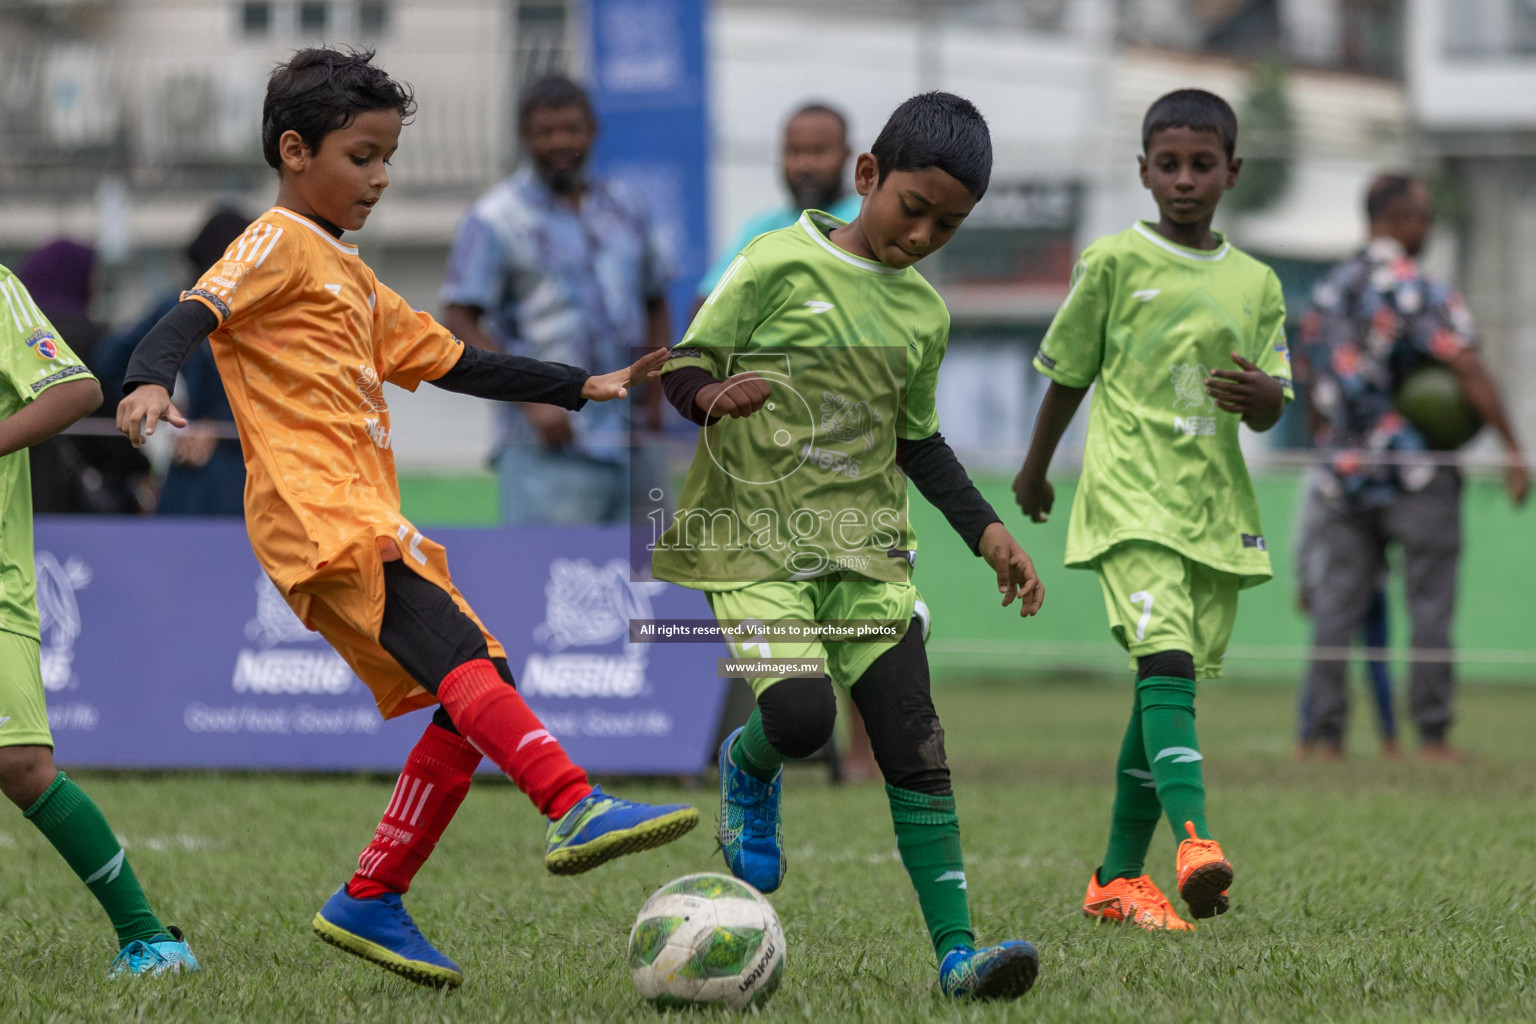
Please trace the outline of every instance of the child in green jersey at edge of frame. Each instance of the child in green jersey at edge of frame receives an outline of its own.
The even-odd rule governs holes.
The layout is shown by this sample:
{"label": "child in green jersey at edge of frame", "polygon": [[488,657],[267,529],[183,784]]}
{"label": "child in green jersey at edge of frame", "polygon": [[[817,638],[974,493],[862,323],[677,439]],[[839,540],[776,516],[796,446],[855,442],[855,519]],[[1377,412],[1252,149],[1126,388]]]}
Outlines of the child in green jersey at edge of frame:
{"label": "child in green jersey at edge of frame", "polygon": [[[846,689],[862,714],[886,788],[898,844],[938,957],[942,992],[960,999],[1017,998],[1031,987],[1038,971],[1037,951],[1025,941],[974,948],[956,810],[923,644],[928,615],[910,579],[916,544],[905,510],[908,478],[994,571],[1004,607],[1018,599],[1022,616],[1034,615],[1044,596],[1032,563],[972,483],[939,431],[934,392],[950,324],[944,302],[912,266],[947,243],[986,191],[993,156],[986,122],[970,102],[947,93],[927,93],[901,104],[855,169],[862,210],[850,224],[810,210],[795,225],[758,236],[732,262],[663,370],[663,389],[678,410],[704,428],[671,525],[653,544],[654,576],[704,591],[737,659],[733,673],[749,677],[758,702],[747,724],[726,738],[719,752],[722,805],[719,840],[732,874],[768,893],[780,886],[786,870],[780,808],[783,763],[811,755],[831,737],[836,711],[833,683]],[[835,629],[882,628],[862,642],[841,642]]]}
{"label": "child in green jersey at edge of frame", "polygon": [[[0,423],[0,790],[55,848],[105,910],[116,933],[119,949],[107,973],[125,977],[196,971],[199,966],[179,930],[163,924],[153,912],[113,830],[96,803],[55,764],[40,658],[41,622],[37,597],[31,482],[27,448],[57,434],[98,407],[103,399],[99,382],[55,330],[17,277],[0,265]],[[42,954],[50,970],[58,964],[58,956]]]}
{"label": "child in green jersey at edge of frame", "polygon": [[1130,653],[1137,674],[1131,718],[1118,759],[1109,846],[1086,891],[1084,915],[1154,930],[1191,930],[1143,869],[1149,843],[1164,812],[1175,832],[1177,888],[1194,919],[1225,913],[1234,869],[1209,831],[1194,713],[1196,679],[1217,678],[1235,618],[1238,591],[1270,579],[1271,571],[1254,492],[1239,445],[1238,420],[1259,432],[1273,427],[1292,396],[1282,294],[1276,274],[1209,229],[1220,199],[1238,181],[1237,118],[1224,99],[1202,90],[1178,90],[1155,101],[1144,116],[1140,177],[1161,211],[1156,224],[1143,222],[1089,245],[1074,270],[1070,292],[1041,344],[1033,366],[1052,380],[1038,415],[1030,450],[1013,486],[1021,510],[1035,522],[1046,522],[1055,494],[1045,475],[1056,446],[1091,383],[1097,380],[1080,479],[1069,525],[1066,565],[1098,573],[1113,636]]}

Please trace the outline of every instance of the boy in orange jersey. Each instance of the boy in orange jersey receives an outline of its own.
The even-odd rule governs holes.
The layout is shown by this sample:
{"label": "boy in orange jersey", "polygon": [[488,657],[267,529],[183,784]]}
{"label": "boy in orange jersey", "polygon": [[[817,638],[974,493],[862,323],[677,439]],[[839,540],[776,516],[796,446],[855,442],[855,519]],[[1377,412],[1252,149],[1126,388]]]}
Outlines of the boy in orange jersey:
{"label": "boy in orange jersey", "polygon": [[483,398],[551,403],[575,410],[590,400],[622,399],[631,384],[655,377],[667,350],[652,352],[624,370],[595,377],[576,368],[469,348],[378,281],[341,234],[361,228],[389,181],[386,165],[415,106],[409,91],[370,63],[372,54],[308,48],[271,74],[263,114],[263,154],[280,175],[277,200],[139,344],[130,366],[117,424],[138,446],[159,420],[185,425],[169,397],[177,368],[190,350],[208,336],[239,427],[248,474],[245,501],[247,524],[257,558],[300,619],[327,639],[370,687],[385,718],[437,703],[433,719],[408,759],[390,803],[354,875],[317,914],[312,925],[323,939],[421,984],[457,986],[462,972],[418,932],[400,900],[466,794],[482,754],[509,776],[548,818],[546,867],[557,875],[583,872],[616,856],[669,843],[697,824],[697,810],[683,805],[651,806],[614,799],[593,786],[517,694],[502,646],[482,625],[451,582],[445,552],[401,516],[384,382],[414,390],[422,381]]}

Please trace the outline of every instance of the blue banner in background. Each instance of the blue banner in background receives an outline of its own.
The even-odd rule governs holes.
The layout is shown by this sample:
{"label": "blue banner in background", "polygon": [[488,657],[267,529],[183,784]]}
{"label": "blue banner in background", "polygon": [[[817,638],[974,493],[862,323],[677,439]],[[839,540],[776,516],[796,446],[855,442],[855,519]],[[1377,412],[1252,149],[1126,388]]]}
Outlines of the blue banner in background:
{"label": "blue banner in background", "polygon": [[671,248],[678,276],[668,297],[675,326],[681,328],[694,300],[696,286],[708,265],[708,146],[704,36],[705,0],[587,0],[586,10],[590,36],[590,89],[601,125],[593,165],[601,173],[627,182],[647,201]]}
{"label": "blue banner in background", "polygon": [[[240,521],[39,518],[36,539],[43,676],[58,760],[66,767],[397,771],[430,719],[424,710],[384,723],[367,688],[318,634],[305,630],[258,566]],[[708,617],[710,611],[701,593],[632,578],[624,527],[435,531],[431,537],[448,547],[456,585],[506,648],[520,692],[577,763],[598,774],[697,774],[710,761],[726,685],[715,676],[723,644],[645,645],[628,643],[629,619]]]}

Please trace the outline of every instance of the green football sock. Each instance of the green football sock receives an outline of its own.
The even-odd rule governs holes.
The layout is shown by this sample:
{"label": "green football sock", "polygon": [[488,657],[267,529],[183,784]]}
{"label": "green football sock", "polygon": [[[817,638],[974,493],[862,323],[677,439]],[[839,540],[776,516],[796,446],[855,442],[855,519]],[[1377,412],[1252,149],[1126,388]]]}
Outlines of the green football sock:
{"label": "green football sock", "polygon": [[886,784],[899,853],[916,892],[939,961],[955,946],[974,945],[975,940],[970,921],[955,799],[951,796],[935,796],[897,788]]}
{"label": "green football sock", "polygon": [[88,795],[61,771],[45,792],[24,814],[52,844],[95,896],[110,918],[121,947],[135,940],[148,940],[168,932],[154,914],[105,817]]}
{"label": "green football sock", "polygon": [[736,766],[761,781],[771,781],[787,759],[772,746],[765,734],[760,709],[754,708],[745,726],[730,749],[729,756]]}
{"label": "green football sock", "polygon": [[1133,699],[1133,709],[1116,766],[1116,786],[1110,837],[1098,875],[1099,884],[1105,884],[1116,878],[1136,878],[1143,874],[1146,853],[1162,813],[1162,809],[1149,767],[1142,731],[1142,710],[1139,688]]}
{"label": "green football sock", "polygon": [[1205,817],[1205,794],[1196,732],[1194,707],[1195,681],[1187,678],[1165,676],[1148,678],[1138,683],[1145,754],[1155,785],[1156,796],[1167,814],[1177,842],[1188,837],[1183,824],[1192,821],[1199,838],[1210,838]]}

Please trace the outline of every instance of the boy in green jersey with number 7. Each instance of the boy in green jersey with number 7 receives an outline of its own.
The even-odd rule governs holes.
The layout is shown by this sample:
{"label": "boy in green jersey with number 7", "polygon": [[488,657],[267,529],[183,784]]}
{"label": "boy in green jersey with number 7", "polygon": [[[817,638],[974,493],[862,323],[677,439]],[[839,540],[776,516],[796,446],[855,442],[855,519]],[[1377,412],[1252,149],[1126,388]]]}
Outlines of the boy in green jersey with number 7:
{"label": "boy in green jersey with number 7", "polygon": [[1018,599],[1024,616],[1036,612],[1044,595],[1032,563],[975,488],[938,430],[934,391],[950,325],[947,309],[912,265],[947,243],[987,189],[992,149],[985,121],[971,103],[945,92],[912,97],[894,112],[870,151],[858,157],[855,180],[864,205],[851,224],[810,210],[795,225],[759,236],[731,263],[662,372],[668,400],[703,429],[671,526],[652,542],[654,576],[705,592],[737,658],[729,672],[750,677],[758,703],[751,716],[721,747],[721,847],[732,873],[766,892],[778,888],[786,871],[779,802],[783,763],[811,755],[831,737],[835,712],[834,684],[846,688],[863,716],[886,787],[900,854],[915,889],[939,961],[941,990],[955,998],[1017,998],[1031,987],[1039,967],[1035,949],[1021,940],[974,948],[955,805],[923,644],[927,615],[911,579],[916,544],[906,511],[907,479],[946,516],[971,549],[992,567],[1004,606]]}
{"label": "boy in green jersey with number 7", "polygon": [[1069,524],[1066,565],[1098,573],[1113,636],[1130,653],[1137,678],[1131,718],[1119,755],[1110,839],[1102,863],[1089,883],[1083,911],[1095,919],[1133,923],[1149,930],[1190,930],[1142,867],[1158,821],[1166,813],[1178,842],[1177,889],[1195,919],[1224,913],[1234,870],[1208,829],[1194,710],[1196,679],[1219,677],[1240,590],[1269,580],[1271,571],[1254,492],[1239,445],[1238,422],[1260,432],[1272,427],[1293,395],[1285,337],[1283,297],[1275,274],[1209,229],[1222,194],[1238,182],[1237,119],[1225,100],[1202,90],[1179,90],[1156,100],[1144,116],[1140,175],[1159,207],[1160,219],[1096,241],[1081,255],[1067,298],[1042,342],[1033,366],[1052,380],[1038,415],[1030,450],[1013,486],[1020,507],[1034,522],[1045,522],[1055,497],[1045,475],[1056,445],[1090,385],[1097,381],[1080,480]]}

